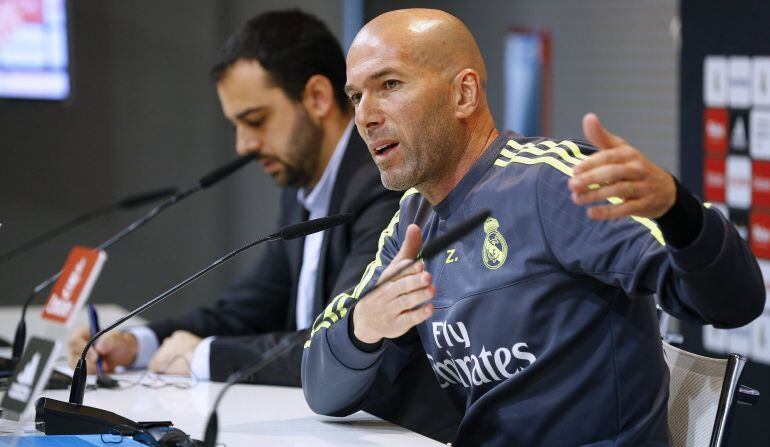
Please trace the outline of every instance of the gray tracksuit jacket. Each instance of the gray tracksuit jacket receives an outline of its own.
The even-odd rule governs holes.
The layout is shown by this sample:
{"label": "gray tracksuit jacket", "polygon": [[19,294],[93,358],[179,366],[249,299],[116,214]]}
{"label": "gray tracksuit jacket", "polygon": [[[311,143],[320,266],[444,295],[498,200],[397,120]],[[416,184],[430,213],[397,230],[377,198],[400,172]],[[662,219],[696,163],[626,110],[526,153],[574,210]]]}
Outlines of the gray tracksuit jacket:
{"label": "gray tracksuit jacket", "polygon": [[[443,202],[434,207],[412,189],[403,196],[399,211],[381,235],[379,251],[356,288],[335,298],[315,323],[303,354],[302,377],[305,396],[314,412],[340,416],[357,410],[379,370],[396,376],[413,343],[422,343],[437,380],[464,414],[454,445],[667,445],[668,370],[663,358],[655,309],[654,293],[665,310],[677,318],[729,328],[746,324],[762,312],[766,295],[755,257],[730,224],[714,209],[703,206],[703,227],[697,239],[682,250],[666,246],[660,229],[649,219],[630,218],[614,221],[593,221],[586,216],[586,208],[573,204],[566,184],[573,166],[595,150],[586,143],[529,138],[510,133],[497,138]],[[427,242],[485,208],[493,211],[486,223],[425,264],[436,285],[435,314],[415,329],[418,337],[387,340],[374,352],[366,352],[354,345],[349,325],[350,309],[378,277],[398,251],[408,223],[418,223]]]}

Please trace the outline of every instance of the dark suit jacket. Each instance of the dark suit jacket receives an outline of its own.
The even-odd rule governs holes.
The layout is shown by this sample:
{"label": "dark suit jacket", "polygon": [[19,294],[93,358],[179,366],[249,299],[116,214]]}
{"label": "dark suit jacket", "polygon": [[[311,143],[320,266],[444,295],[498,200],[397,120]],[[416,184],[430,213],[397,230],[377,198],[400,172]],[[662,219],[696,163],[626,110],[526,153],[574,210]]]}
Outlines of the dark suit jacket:
{"label": "dark suit jacket", "polygon": [[[210,352],[210,374],[213,381],[224,381],[233,372],[259,359],[264,352],[280,344],[296,341],[293,349],[278,357],[247,380],[254,383],[295,386],[302,386],[300,377],[303,342],[309,338],[308,331],[296,331],[295,309],[304,238],[267,243],[249,274],[229,288],[214,306],[195,309],[177,317],[148,325],[161,341],[176,330],[185,330],[202,337],[217,335]],[[381,183],[379,173],[359,135],[353,131],[338,172],[329,208],[329,214],[352,213],[355,217],[351,223],[338,226],[325,232],[321,249],[315,287],[314,314],[319,314],[328,301],[338,294],[355,286],[377,251],[379,236],[397,210],[401,193],[386,190]],[[399,377],[387,376],[378,377],[379,388],[363,406],[364,410],[413,430],[444,441],[450,441],[459,420],[459,415],[437,384],[423,351]],[[278,228],[305,220],[308,216],[297,200],[297,188],[283,188]],[[410,407],[404,402],[415,402]]]}

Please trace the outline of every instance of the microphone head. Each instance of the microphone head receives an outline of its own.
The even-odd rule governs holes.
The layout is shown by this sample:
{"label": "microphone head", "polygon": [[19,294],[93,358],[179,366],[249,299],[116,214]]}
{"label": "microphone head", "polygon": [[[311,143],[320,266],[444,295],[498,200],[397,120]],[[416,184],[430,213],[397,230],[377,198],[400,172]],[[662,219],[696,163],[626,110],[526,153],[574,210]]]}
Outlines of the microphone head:
{"label": "microphone head", "polygon": [[353,221],[353,214],[349,213],[344,213],[320,218],[307,221],[285,227],[277,233],[270,236],[271,239],[275,239],[288,240],[318,232],[343,224]]}
{"label": "microphone head", "polygon": [[220,167],[199,179],[198,184],[201,188],[207,188],[218,182],[228,176],[256,158],[256,154],[250,153],[239,157],[223,166]]}
{"label": "microphone head", "polygon": [[129,209],[169,197],[177,193],[177,188],[164,188],[161,189],[150,191],[133,195],[125,198],[118,203],[118,207],[122,209]]}
{"label": "microphone head", "polygon": [[451,229],[442,235],[432,240],[423,247],[421,254],[421,258],[430,258],[436,254],[443,251],[449,245],[458,240],[467,234],[472,230],[483,223],[491,214],[489,210],[484,210],[473,216],[464,222]]}

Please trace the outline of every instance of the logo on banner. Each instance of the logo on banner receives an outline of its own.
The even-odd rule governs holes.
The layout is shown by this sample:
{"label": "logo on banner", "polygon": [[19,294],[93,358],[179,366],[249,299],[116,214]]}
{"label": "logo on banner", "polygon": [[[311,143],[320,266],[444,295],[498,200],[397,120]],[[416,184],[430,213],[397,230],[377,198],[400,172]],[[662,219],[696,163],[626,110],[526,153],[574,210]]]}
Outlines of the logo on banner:
{"label": "logo on banner", "polygon": [[728,67],[727,58],[722,56],[707,56],[704,60],[704,78],[703,89],[704,101],[707,107],[723,107],[727,106],[728,100]]}
{"label": "logo on banner", "polygon": [[102,251],[98,251],[84,247],[74,247],[68,257],[61,274],[54,286],[43,310],[42,317],[48,320],[69,325],[75,313],[87,299],[106,258],[106,254]]}
{"label": "logo on banner", "polygon": [[754,107],[750,113],[749,123],[750,140],[749,144],[750,150],[750,154],[753,158],[765,160],[770,160],[770,107],[766,108]]}
{"label": "logo on banner", "polygon": [[761,206],[770,207],[770,162],[754,161],[752,164],[752,203],[756,206]]}
{"label": "logo on banner", "polygon": [[725,202],[726,172],[725,159],[715,159],[707,158],[705,162],[704,189],[706,201],[719,202]]}
{"label": "logo on banner", "polygon": [[742,116],[738,115],[735,119],[732,128],[730,139],[730,146],[735,149],[740,150],[746,150],[748,147],[748,143],[747,134],[745,126],[745,121]]}
{"label": "logo on banner", "polygon": [[750,219],[750,246],[754,254],[758,257],[767,259],[770,258],[770,213],[755,210],[751,212]]}
{"label": "logo on banner", "polygon": [[728,130],[729,122],[728,111],[725,109],[712,109],[706,108],[704,114],[704,144],[706,151],[718,156],[724,156],[728,148]]}
{"label": "logo on banner", "polygon": [[743,209],[748,209],[751,205],[751,180],[752,166],[750,158],[743,156],[728,156],[726,163],[726,176],[727,180],[726,197],[726,203],[731,207]]}
{"label": "logo on banner", "polygon": [[750,107],[751,103],[752,83],[751,84],[752,64],[752,60],[747,56],[731,56],[729,59],[729,102],[731,107],[740,108]]}
{"label": "logo on banner", "polygon": [[770,106],[770,57],[763,56],[761,57],[754,57],[753,72],[752,76],[753,80],[753,90],[752,94],[754,104],[758,106]]}

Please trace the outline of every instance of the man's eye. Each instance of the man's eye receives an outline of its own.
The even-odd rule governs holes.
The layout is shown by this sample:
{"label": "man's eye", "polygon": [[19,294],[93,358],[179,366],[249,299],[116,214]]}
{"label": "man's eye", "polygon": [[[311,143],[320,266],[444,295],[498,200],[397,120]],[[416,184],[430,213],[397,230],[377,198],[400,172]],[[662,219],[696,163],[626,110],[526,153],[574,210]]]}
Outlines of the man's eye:
{"label": "man's eye", "polygon": [[361,96],[362,95],[357,93],[349,96],[349,99],[352,104],[356,105],[360,102]]}
{"label": "man's eye", "polygon": [[246,123],[247,124],[251,127],[256,128],[260,127],[263,123],[264,122],[264,118],[259,118],[261,119],[251,120],[247,120]]}
{"label": "man's eye", "polygon": [[384,87],[389,90],[392,89],[396,88],[400,83],[399,81],[395,80],[386,80],[384,83]]}

